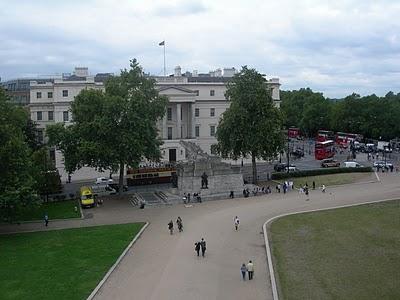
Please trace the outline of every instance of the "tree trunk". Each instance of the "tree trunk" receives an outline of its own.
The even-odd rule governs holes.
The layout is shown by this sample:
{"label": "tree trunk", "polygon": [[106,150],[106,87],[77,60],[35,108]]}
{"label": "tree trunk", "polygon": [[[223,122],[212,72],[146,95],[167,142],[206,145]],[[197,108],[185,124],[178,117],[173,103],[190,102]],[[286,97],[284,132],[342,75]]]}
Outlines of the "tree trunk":
{"label": "tree trunk", "polygon": [[122,162],[120,162],[119,179],[119,189],[118,194],[121,195],[122,195],[123,191],[123,187],[124,173],[124,163]]}
{"label": "tree trunk", "polygon": [[256,157],[254,153],[252,153],[252,170],[253,178],[252,182],[253,184],[257,184],[257,170],[256,161]]}

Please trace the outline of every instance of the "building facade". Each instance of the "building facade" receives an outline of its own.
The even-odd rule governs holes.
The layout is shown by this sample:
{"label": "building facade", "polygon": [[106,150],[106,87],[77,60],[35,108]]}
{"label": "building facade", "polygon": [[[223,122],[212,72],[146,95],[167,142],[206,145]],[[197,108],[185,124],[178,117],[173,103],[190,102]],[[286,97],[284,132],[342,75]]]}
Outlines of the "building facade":
{"label": "building facade", "polygon": [[[226,84],[236,72],[235,68],[214,71],[206,74],[199,74],[195,71],[182,74],[180,67],[176,67],[174,74],[168,77],[154,77],[159,94],[168,96],[168,102],[165,116],[157,124],[159,133],[163,140],[162,153],[164,161],[177,161],[185,159],[185,149],[180,145],[179,140],[192,141],[199,145],[205,152],[210,153],[212,144],[216,143],[215,135],[221,114],[229,107],[229,102],[225,99]],[[111,74],[99,74],[95,76],[89,76],[87,68],[78,68],[72,76],[46,81],[30,81],[30,102],[29,106],[32,120],[38,124],[39,134],[39,139],[45,142],[45,129],[47,125],[62,122],[68,125],[73,119],[70,109],[71,103],[82,89],[104,89],[103,81]],[[280,84],[277,78],[268,80],[275,105],[279,107],[280,103],[279,90]],[[73,175],[73,179],[87,179],[102,175],[92,169],[84,168]],[[54,154],[56,165],[65,180],[67,176],[64,170],[62,155],[57,150]]]}

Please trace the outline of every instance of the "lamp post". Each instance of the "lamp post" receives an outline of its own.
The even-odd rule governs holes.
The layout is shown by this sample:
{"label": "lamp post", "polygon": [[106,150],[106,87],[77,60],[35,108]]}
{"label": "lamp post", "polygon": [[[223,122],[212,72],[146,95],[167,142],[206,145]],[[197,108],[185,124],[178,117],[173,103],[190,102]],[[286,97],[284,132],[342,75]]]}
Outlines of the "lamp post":
{"label": "lamp post", "polygon": [[289,134],[289,130],[288,128],[287,137],[287,173],[289,173],[289,168],[290,164],[289,163],[290,151],[289,147],[290,147],[289,141],[290,142]]}

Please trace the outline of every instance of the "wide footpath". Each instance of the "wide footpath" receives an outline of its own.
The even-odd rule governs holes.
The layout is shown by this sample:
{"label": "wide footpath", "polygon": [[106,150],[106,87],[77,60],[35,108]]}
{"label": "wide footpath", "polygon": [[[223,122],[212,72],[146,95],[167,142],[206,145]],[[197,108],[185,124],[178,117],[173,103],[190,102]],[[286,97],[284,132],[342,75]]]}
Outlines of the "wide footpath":
{"label": "wide footpath", "polygon": [[[272,299],[272,294],[267,263],[262,226],[266,220],[284,213],[338,206],[384,199],[400,198],[400,173],[379,174],[381,181],[377,182],[376,177],[371,175],[370,180],[375,182],[360,183],[329,188],[324,195],[320,190],[311,191],[308,202],[305,195],[294,192],[239,199],[206,202],[188,207],[178,205],[140,210],[132,206],[128,202],[115,200],[105,203],[103,207],[85,211],[85,219],[52,222],[47,229],[41,224],[4,225],[0,227],[0,232],[9,232],[52,229],[134,222],[151,222],[141,237],[124,258],[97,294],[95,299]],[[254,281],[241,281],[240,265],[251,259],[255,265]],[[169,234],[167,224],[171,219],[175,221],[179,215],[184,221],[184,233]],[[207,242],[206,258],[196,257],[194,249],[194,243],[203,237]],[[240,218],[240,231],[234,231],[233,219],[236,215]]]}

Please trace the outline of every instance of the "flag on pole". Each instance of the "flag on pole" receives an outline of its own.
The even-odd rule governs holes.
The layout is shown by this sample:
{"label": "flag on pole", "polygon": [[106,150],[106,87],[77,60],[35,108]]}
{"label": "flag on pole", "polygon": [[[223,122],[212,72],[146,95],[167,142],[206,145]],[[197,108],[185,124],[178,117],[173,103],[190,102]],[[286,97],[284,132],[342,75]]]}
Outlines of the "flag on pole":
{"label": "flag on pole", "polygon": [[164,46],[165,45],[165,41],[163,41],[159,43],[159,46]]}

